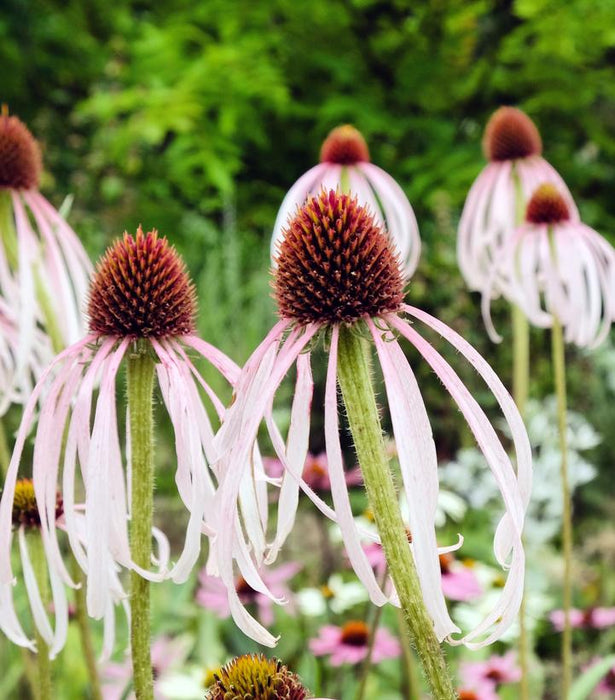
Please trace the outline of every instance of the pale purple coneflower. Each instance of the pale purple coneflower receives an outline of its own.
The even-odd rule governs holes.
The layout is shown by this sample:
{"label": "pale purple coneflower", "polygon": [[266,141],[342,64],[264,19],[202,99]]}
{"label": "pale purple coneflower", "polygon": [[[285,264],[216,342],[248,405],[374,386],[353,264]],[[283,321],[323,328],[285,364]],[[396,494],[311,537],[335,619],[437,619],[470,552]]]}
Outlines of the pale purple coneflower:
{"label": "pale purple coneflower", "polygon": [[[276,639],[253,619],[242,606],[235,589],[234,559],[245,579],[248,571],[258,581],[255,567],[248,568],[240,554],[252,537],[246,527],[247,541],[237,541],[236,534],[218,525],[235,520],[237,513],[238,484],[245,478],[246,457],[253,451],[260,423],[265,419],[278,457],[286,465],[279,500],[277,529],[267,560],[273,561],[294,524],[300,486],[324,514],[338,523],[350,562],[375,604],[382,605],[389,599],[382,590],[360,540],[366,535],[353,518],[343,467],[339,431],[337,379],[339,337],[351,328],[366,335],[375,345],[384,380],[409,513],[412,550],[426,606],[439,641],[460,631],[450,617],[442,591],[439,555],[435,527],[438,492],[437,456],[429,420],[418,384],[397,338],[403,338],[416,348],[438,376],[467,420],[502,493],[505,512],[495,534],[494,551],[499,564],[511,570],[496,606],[479,625],[461,640],[464,644],[486,644],[498,638],[514,620],[522,594],[524,559],[521,534],[531,483],[531,453],[526,431],[511,397],[486,361],[457,333],[427,313],[403,303],[403,275],[398,257],[370,212],[351,197],[332,190],[310,199],[296,214],[281,239],[274,276],[275,295],[281,317],[246,364],[237,384],[235,399],[216,438],[222,459],[221,476],[213,510],[208,511],[208,524],[217,532],[210,555],[210,564],[217,562],[216,571],[226,583],[232,614],[239,628],[262,643],[273,645]],[[317,336],[324,337],[329,356],[324,404],[326,449],[333,508],[329,506],[300,478],[308,448],[313,388],[310,351]],[[473,365],[493,393],[511,430],[517,465],[516,472],[490,421],[449,363],[416,329],[419,322],[446,340]],[[295,365],[297,376],[286,445],[269,416],[274,396],[286,373]]]}
{"label": "pale purple coneflower", "polygon": [[470,662],[462,662],[460,666],[460,676],[464,687],[472,687],[476,684],[489,683],[493,685],[494,691],[500,684],[516,683],[520,681],[521,677],[521,670],[517,662],[517,657],[515,651],[510,651],[503,656],[493,655],[484,661]]}
{"label": "pale purple coneflower", "polygon": [[[317,492],[323,493],[331,491],[327,458],[326,452],[321,452],[317,454],[308,453],[306,459],[302,474],[302,478],[310,488]],[[269,457],[263,457],[263,462],[267,475],[272,478],[278,478],[283,476],[284,472],[284,465],[280,459]],[[345,471],[345,481],[348,486],[357,486],[362,484],[362,476],[360,467],[356,466],[351,469]]]}
{"label": "pale purple coneflower", "polygon": [[615,312],[615,250],[602,236],[572,215],[566,197],[553,184],[545,183],[538,186],[529,200],[525,215],[525,222],[514,231],[501,248],[482,291],[482,312],[490,336],[495,342],[502,340],[493,326],[490,315],[490,300],[500,294],[519,307],[534,326],[552,327],[554,316],[563,327],[565,340],[581,347],[596,347],[607,337]]}
{"label": "pale purple coneflower", "polygon": [[479,175],[472,186],[465,203],[458,229],[457,250],[459,267],[468,286],[475,291],[482,291],[492,266],[500,258],[496,253],[512,234],[532,193],[539,184],[550,181],[561,190],[573,221],[580,218],[574,201],[560,175],[541,155],[542,144],[539,132],[530,118],[521,110],[511,107],[500,107],[491,117],[487,125],[483,141],[483,149],[489,162]]}
{"label": "pale purple coneflower", "polygon": [[[196,594],[196,602],[209,610],[221,619],[226,619],[231,615],[225,583],[219,577],[209,575],[204,567],[199,574],[199,587]],[[277,599],[285,600],[287,604],[285,610],[290,614],[294,614],[295,610],[292,593],[286,583],[301,569],[301,565],[295,562],[287,562],[274,569],[266,569],[260,572],[261,578],[270,591]],[[262,624],[269,626],[274,622],[273,603],[270,597],[262,594],[252,588],[242,576],[235,581],[235,587],[240,600],[243,605],[255,605],[257,609],[257,615]]]}
{"label": "pale purple coneflower", "polygon": [[300,177],[285,196],[276,218],[271,246],[272,257],[274,265],[278,247],[288,223],[289,216],[310,197],[318,194],[321,188],[352,192],[362,206],[369,206],[378,224],[386,231],[401,259],[404,274],[408,279],[417,267],[420,255],[421,243],[415,214],[405,194],[399,185],[388,173],[371,162],[368,147],[362,134],[352,125],[343,125],[332,130],[322,145],[319,164],[313,167]]}
{"label": "pale purple coneflower", "polygon": [[[370,631],[367,625],[361,620],[352,620],[340,627],[333,625],[326,625],[320,628],[318,636],[309,641],[309,649],[316,656],[329,656],[329,663],[333,666],[340,666],[346,663],[351,664],[358,664],[366,658],[369,652],[370,640]],[[375,633],[375,637],[371,657],[372,663],[378,663],[386,659],[397,658],[401,653],[401,646],[399,640],[392,636],[386,628],[378,628]]]}
{"label": "pale purple coneflower", "polygon": [[[24,444],[33,424],[36,408],[40,406],[32,462],[33,485],[40,516],[40,529],[51,580],[75,585],[64,564],[58,539],[55,505],[58,491],[63,501],[63,523],[73,555],[87,578],[87,613],[97,619],[112,615],[117,572],[127,568],[154,582],[168,577],[179,583],[186,580],[200,553],[205,511],[211,506],[216,480],[208,465],[214,461],[213,432],[201,395],[206,393],[220,417],[224,411],[221,403],[195,367],[192,357],[206,359],[232,383],[240,370],[225,355],[195,335],[196,296],[184,264],[174,248],[154,231],[144,234],[140,227],[135,237],[126,233],[110,247],[98,265],[89,293],[89,334],[59,354],[43,375],[26,405],[0,503],[0,588],[14,581],[10,553],[13,533],[12,514],[16,479],[21,466]],[[130,443],[122,448],[117,415],[116,380],[121,366],[135,351],[152,354],[162,402],[167,411],[175,434],[176,479],[179,495],[189,513],[183,549],[172,565],[166,536],[154,528],[152,534],[158,545],[149,565],[139,566],[132,557],[129,541],[131,478]],[[252,531],[254,543],[262,539],[267,506],[264,479],[241,483],[242,517]],[[66,630],[62,585],[54,587],[55,632],[43,611],[34,617],[38,629],[54,651],[63,646]],[[37,585],[29,593],[31,609],[36,605]],[[126,436],[131,436],[130,412],[126,414]],[[262,463],[251,458],[254,468],[262,471]],[[82,496],[83,506],[75,505]]]}
{"label": "pale purple coneflower", "polygon": [[[599,607],[591,607],[584,610],[573,608],[569,609],[569,619],[571,628],[590,629],[601,629],[613,626],[615,625],[615,608]],[[555,630],[561,632],[564,628],[565,615],[563,610],[554,610],[549,614],[549,618]]]}
{"label": "pale purple coneflower", "polygon": [[466,602],[480,597],[484,592],[482,587],[471,567],[466,566],[461,562],[456,560],[454,556],[450,553],[440,553],[440,565],[442,576],[442,584],[444,595],[450,600],[461,602]]}
{"label": "pale purple coneflower", "polygon": [[[46,348],[39,346],[41,329],[52,338],[56,352],[83,337],[85,329],[83,309],[92,270],[91,262],[75,232],[38,189],[42,167],[40,148],[27,127],[17,117],[9,116],[4,109],[0,117],[0,218],[0,294],[14,313],[18,328],[19,344],[17,377],[20,373],[39,369],[32,357]],[[45,365],[52,359],[53,353],[49,352]]]}

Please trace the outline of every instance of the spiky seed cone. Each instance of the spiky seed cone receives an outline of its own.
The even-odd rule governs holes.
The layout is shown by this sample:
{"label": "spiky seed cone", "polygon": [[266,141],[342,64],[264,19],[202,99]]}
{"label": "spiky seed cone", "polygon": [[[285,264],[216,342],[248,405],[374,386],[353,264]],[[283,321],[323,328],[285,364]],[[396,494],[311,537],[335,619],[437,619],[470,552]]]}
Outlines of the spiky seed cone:
{"label": "spiky seed cone", "polygon": [[320,155],[320,161],[323,162],[345,165],[353,165],[359,162],[369,162],[370,158],[368,146],[362,134],[354,127],[348,124],[337,127],[331,131],[323,143]]}
{"label": "spiky seed cone", "polygon": [[42,168],[42,162],[40,150],[38,144],[23,122],[16,117],[3,113],[0,116],[0,188],[18,189],[29,189],[38,187]]}
{"label": "spiky seed cone", "polygon": [[[41,522],[32,480],[27,478],[16,480],[12,513],[12,522],[15,527],[23,526],[29,529],[40,528]],[[57,519],[63,514],[63,502],[59,494],[56,497],[56,510],[55,515]]]}
{"label": "spiky seed cone", "polygon": [[88,308],[89,325],[92,332],[102,336],[112,336],[132,339],[174,337],[190,334],[195,331],[196,295],[183,261],[165,237],[159,238],[157,231],[153,230],[145,234],[139,226],[135,237],[126,233],[111,246],[99,262],[90,289]]}
{"label": "spiky seed cone", "polygon": [[288,669],[281,661],[274,659],[267,659],[263,654],[249,654],[235,658],[223,667],[215,676],[215,682],[208,691],[207,700],[304,700],[307,696],[307,691],[301,683],[299,678]]}
{"label": "spiky seed cone", "polygon": [[483,146],[486,157],[491,161],[502,161],[518,159],[540,154],[542,150],[542,141],[537,128],[531,119],[521,110],[511,107],[501,107],[493,113],[486,127],[483,142]]}
{"label": "spiky seed cone", "polygon": [[297,212],[284,232],[277,259],[277,268],[274,273],[274,293],[281,316],[302,323],[352,323],[365,316],[378,316],[385,312],[398,310],[403,300],[403,280],[400,261],[394,252],[387,236],[376,223],[369,209],[359,205],[357,199],[331,190],[327,192],[323,190],[317,197],[310,198]]}
{"label": "spiky seed cone", "polygon": [[569,208],[562,195],[555,186],[549,183],[546,183],[539,186],[532,195],[526,209],[526,220],[531,223],[538,224],[554,224],[569,220],[570,216]]}
{"label": "spiky seed cone", "polygon": [[342,627],[341,638],[342,643],[352,646],[359,646],[357,647],[367,646],[369,639],[369,628],[363,621],[353,620],[348,622]]}

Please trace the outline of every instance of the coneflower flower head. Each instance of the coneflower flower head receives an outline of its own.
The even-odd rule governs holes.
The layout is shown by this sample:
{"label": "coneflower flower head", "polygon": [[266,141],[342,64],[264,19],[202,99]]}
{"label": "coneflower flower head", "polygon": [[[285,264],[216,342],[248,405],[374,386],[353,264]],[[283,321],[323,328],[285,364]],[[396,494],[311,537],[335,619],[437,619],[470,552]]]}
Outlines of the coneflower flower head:
{"label": "coneflower flower head", "polygon": [[[15,489],[12,513],[12,525],[17,528],[23,526],[27,529],[36,529],[40,528],[41,524],[40,516],[35,494],[33,480],[24,478],[17,481]],[[63,515],[63,506],[61,498],[58,493],[56,500],[55,518],[58,519]]]}
{"label": "coneflower flower head", "polygon": [[483,141],[483,147],[486,158],[490,161],[510,161],[542,154],[542,141],[538,130],[533,121],[522,111],[513,107],[504,106],[496,110],[490,118],[485,129]]}
{"label": "coneflower flower head", "polygon": [[334,191],[323,191],[319,197],[310,199],[289,224],[279,248],[274,275],[275,298],[281,316],[305,324],[312,322],[329,323],[352,323],[366,316],[374,316],[399,309],[403,301],[403,279],[399,260],[368,209],[359,206],[357,199]]}
{"label": "coneflower flower head", "polygon": [[225,665],[214,675],[215,681],[208,690],[206,696],[207,700],[303,700],[308,698],[308,692],[301,682],[298,676],[290,671],[282,662],[276,659],[269,659],[261,654],[248,654],[235,658]]}
{"label": "coneflower flower head", "polygon": [[579,215],[571,195],[561,177],[542,156],[542,141],[535,123],[522,111],[514,107],[504,106],[496,110],[488,121],[483,138],[483,150],[489,162],[474,182],[466,200],[459,225],[457,247],[459,267],[468,286],[473,290],[482,291],[488,279],[491,267],[497,257],[498,251],[522,221],[527,204],[534,190],[542,183],[551,183],[561,192],[572,220],[579,220]]}
{"label": "coneflower flower head", "polygon": [[82,310],[91,270],[91,263],[77,236],[59,214],[38,190],[42,167],[40,148],[27,127],[3,108],[0,118],[0,275],[0,294],[11,312],[17,329],[12,353],[16,359],[14,370],[0,388],[0,414],[13,401],[23,401],[40,375],[41,357],[44,365],[52,359],[52,345],[58,350],[81,337],[84,329]]}
{"label": "coneflower flower head", "polygon": [[370,156],[368,146],[361,132],[351,125],[347,124],[333,129],[322,144],[320,155],[320,162],[344,165],[355,165],[361,162],[370,162]]}
{"label": "coneflower flower head", "polygon": [[570,220],[570,214],[569,209],[562,195],[555,186],[549,183],[546,183],[539,186],[532,195],[526,209],[525,219],[528,223],[535,224],[545,224],[549,225],[561,223]]}
{"label": "coneflower flower head", "polygon": [[[117,574],[125,568],[155,582],[169,577],[178,583],[186,580],[199,555],[204,527],[203,519],[214,493],[217,476],[209,467],[215,460],[213,430],[202,400],[207,395],[220,419],[225,409],[196,368],[189,354],[205,358],[233,384],[240,370],[218,350],[194,335],[196,307],[195,292],[184,264],[175,249],[154,230],[144,234],[140,227],[134,237],[128,234],[111,246],[100,262],[91,283],[88,308],[91,332],[58,355],[38,382],[25,409],[0,504],[0,595],[13,581],[10,552],[13,505],[23,446],[34,421],[36,409],[40,409],[33,453],[32,476],[50,578],[75,586],[64,564],[57,536],[56,491],[58,485],[63,504],[62,525],[77,563],[86,574],[88,614],[106,620],[105,655],[112,651],[113,605],[126,597]],[[151,354],[161,395],[174,431],[177,462],[176,478],[179,494],[188,511],[183,550],[171,565],[168,539],[157,528],[151,533],[157,545],[150,566],[139,566],[132,558],[129,543],[130,444],[122,447],[117,413],[116,380],[124,357],[131,352]],[[264,477],[261,484],[242,490],[242,510],[256,539],[261,536],[263,552],[267,502]],[[53,632],[46,615],[35,623],[55,654],[65,642],[66,620],[60,618],[65,608],[54,601],[57,629]],[[257,452],[249,460],[254,472],[264,472]],[[74,498],[79,491],[85,493],[85,503],[76,505]],[[126,436],[131,436],[130,411],[126,417]],[[56,587],[55,598],[64,594],[62,585]],[[27,639],[21,631],[10,638]],[[240,527],[238,518],[230,527]]]}
{"label": "coneflower flower head", "polygon": [[4,109],[0,117],[0,188],[4,188],[17,190],[38,188],[42,169],[42,161],[40,148],[28,128],[17,117],[9,116]]}
{"label": "coneflower flower head", "polygon": [[88,307],[89,327],[91,332],[101,336],[113,336],[131,339],[177,337],[193,334],[196,329],[195,321],[197,310],[195,291],[184,262],[164,237],[160,238],[155,230],[145,235],[139,226],[135,238],[127,233],[112,245],[98,264],[90,289]]}
{"label": "coneflower flower head", "polygon": [[521,308],[532,324],[541,327],[551,327],[555,316],[564,327],[565,339],[582,347],[596,347],[606,338],[615,313],[615,250],[602,236],[576,218],[564,193],[551,183],[543,183],[536,188],[529,199],[525,212],[525,220],[502,247],[492,267],[482,295],[482,312],[489,335],[496,342],[502,340],[493,325],[490,314],[491,299],[500,295]]}
{"label": "coneflower flower head", "polygon": [[353,126],[346,124],[333,129],[323,143],[320,155],[320,163],[309,170],[294,184],[285,197],[276,218],[271,246],[272,260],[274,264],[280,242],[296,209],[318,194],[322,188],[326,190],[339,190],[345,194],[351,191],[360,205],[369,207],[377,225],[385,231],[400,258],[405,278],[409,278],[415,270],[419,259],[421,244],[415,215],[402,189],[389,174],[371,162],[367,144],[361,133]]}
{"label": "coneflower flower head", "polygon": [[[412,542],[407,543],[414,557],[425,603],[440,641],[459,630],[448,615],[442,588],[439,550],[435,533],[438,493],[438,465],[430,423],[418,384],[398,340],[398,335],[410,342],[430,365],[462,411],[498,483],[507,510],[495,535],[494,549],[498,563],[511,570],[497,606],[480,625],[461,640],[468,645],[492,642],[512,623],[521,598],[524,561],[521,530],[530,490],[531,456],[528,438],[514,402],[483,358],[457,333],[421,310],[403,303],[403,281],[397,252],[370,212],[352,196],[324,189],[295,212],[279,244],[273,284],[281,318],[247,362],[237,383],[235,398],[216,437],[221,479],[207,522],[217,535],[210,548],[209,570],[221,578],[226,587],[231,613],[240,628],[259,642],[273,646],[275,638],[246,612],[235,586],[236,568],[252,588],[266,594],[267,588],[256,563],[244,555],[252,544],[250,528],[245,527],[241,546],[233,533],[218,524],[232,521],[238,514],[239,483],[245,478],[261,420],[266,422],[274,449],[285,470],[281,480],[276,534],[268,548],[266,563],[272,562],[292,529],[301,487],[323,514],[339,524],[350,563],[376,605],[398,600],[388,585],[381,588],[363,546],[365,539],[379,539],[359,526],[353,516],[344,471],[339,432],[337,381],[338,346],[341,327],[354,326],[366,333],[375,345],[384,381],[408,508]],[[311,340],[324,331],[328,364],[324,404],[325,442],[333,509],[301,478],[308,450],[313,384],[311,370]],[[406,316],[423,323],[449,342],[474,366],[494,394],[510,427],[517,455],[517,474],[487,417],[447,361],[420,334]],[[297,371],[289,430],[285,440],[271,420],[272,405],[279,385],[294,364]]]}

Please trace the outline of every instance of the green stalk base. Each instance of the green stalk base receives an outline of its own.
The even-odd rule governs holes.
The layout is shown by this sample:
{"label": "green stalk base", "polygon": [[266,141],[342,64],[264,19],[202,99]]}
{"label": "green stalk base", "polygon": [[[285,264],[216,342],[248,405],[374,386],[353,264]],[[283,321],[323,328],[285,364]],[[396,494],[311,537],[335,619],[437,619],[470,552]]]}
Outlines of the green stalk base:
{"label": "green stalk base", "polygon": [[[148,351],[148,344],[140,340],[134,353],[128,357],[127,385],[132,457],[132,501],[130,539],[132,557],[136,564],[147,569],[151,561],[151,533],[153,518],[153,491],[154,487],[153,464],[153,396],[155,364]],[[151,662],[150,597],[149,582],[132,570],[130,599],[131,609],[131,645],[133,668],[133,683],[137,700],[153,700],[153,675]]]}
{"label": "green stalk base", "polygon": [[341,324],[339,336],[338,378],[358,459],[361,467],[370,506],[374,514],[389,569],[399,597],[409,635],[416,648],[431,690],[431,697],[437,700],[452,700],[457,697],[453,688],[442,650],[434,632],[433,622],[426,609],[422,596],[418,576],[408,543],[406,531],[400,514],[397,496],[393,480],[388,464],[376,402],[369,369],[368,346],[348,327]]}

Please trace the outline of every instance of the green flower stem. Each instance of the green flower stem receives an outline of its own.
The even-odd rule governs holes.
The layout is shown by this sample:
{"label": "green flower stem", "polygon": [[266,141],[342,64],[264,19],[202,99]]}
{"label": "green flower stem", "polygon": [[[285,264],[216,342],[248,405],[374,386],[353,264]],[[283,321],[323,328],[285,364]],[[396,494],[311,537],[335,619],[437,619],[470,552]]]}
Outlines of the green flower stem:
{"label": "green flower stem", "polygon": [[[512,305],[513,361],[513,396],[517,407],[522,418],[525,416],[526,406],[529,393],[529,324],[523,311],[517,305]],[[519,658],[521,670],[520,690],[520,700],[529,700],[529,664],[530,644],[527,625],[526,596],[524,587],[519,614]]]}
{"label": "green flower stem", "polygon": [[[46,609],[50,601],[50,594],[47,573],[46,559],[42,539],[39,530],[33,530],[27,534],[28,544],[33,568],[43,604]],[[36,629],[35,636],[37,651],[36,657],[38,697],[42,700],[52,700],[52,687],[51,662],[49,658],[49,647]]]}
{"label": "green flower stem", "polygon": [[[420,700],[421,695],[420,684],[416,662],[413,651],[410,644],[411,641],[408,636],[408,631],[404,621],[403,612],[397,607],[396,611],[400,633],[402,637],[402,682],[406,685],[401,687],[404,691],[403,697],[409,700]],[[403,643],[406,639],[408,643]]]}
{"label": "green flower stem", "polygon": [[442,650],[435,634],[433,624],[424,603],[417,573],[408,543],[406,531],[400,514],[396,491],[388,464],[376,402],[370,374],[366,346],[351,328],[340,325],[338,363],[338,378],[358,459],[361,467],[370,506],[374,515],[383,546],[388,566],[399,597],[409,635],[417,650],[431,690],[431,697],[435,700],[452,700],[457,697],[453,688]]}
{"label": "green flower stem", "polygon": [[50,297],[42,281],[39,271],[34,267],[33,272],[34,276],[36,296],[42,310],[45,326],[45,330],[51,341],[53,351],[58,354],[65,349],[65,345],[58,321],[57,308]]}
{"label": "green flower stem", "polygon": [[562,527],[562,543],[564,563],[563,584],[562,588],[564,619],[562,638],[562,698],[568,698],[572,679],[572,631],[570,621],[570,611],[572,600],[571,564],[572,560],[572,525],[571,498],[568,477],[567,426],[566,416],[567,412],[567,404],[565,366],[565,351],[562,325],[554,315],[551,337],[552,341],[552,357],[557,405],[557,419],[561,459],[560,470],[563,504]]}
{"label": "green flower stem", "polygon": [[[369,636],[369,642],[366,656],[364,660],[361,673],[361,677],[358,690],[356,696],[356,700],[363,700],[367,686],[367,681],[372,664],[372,658],[376,635],[382,615],[383,610],[383,606],[376,606],[370,625]],[[386,583],[388,576],[388,571],[386,566],[380,582],[382,588]],[[369,610],[372,606],[368,603],[368,608],[365,616],[367,620]]]}
{"label": "green flower stem", "polygon": [[102,694],[96,659],[91,636],[91,630],[89,625],[86,605],[85,578],[75,559],[73,557],[73,574],[75,581],[81,583],[81,586],[75,590],[75,606],[76,618],[80,634],[82,646],[82,651],[85,661],[90,683],[90,697],[94,700],[102,700]]}
{"label": "green flower stem", "polygon": [[18,247],[12,199],[8,190],[0,191],[0,239],[3,243],[9,267],[13,269],[17,268],[18,264]]}
{"label": "green flower stem", "polygon": [[[151,533],[153,517],[153,396],[155,364],[148,351],[148,344],[144,341],[138,341],[135,352],[128,357],[127,387],[130,422],[132,474],[132,500],[130,538],[131,554],[137,565],[146,568],[150,566],[151,556]],[[131,643],[134,687],[137,700],[153,700],[153,677],[150,646],[150,597],[149,582],[132,570],[130,599],[131,609]]]}
{"label": "green flower stem", "polygon": [[4,422],[4,420],[0,417],[0,483],[4,482],[8,469],[11,454],[9,450]]}

